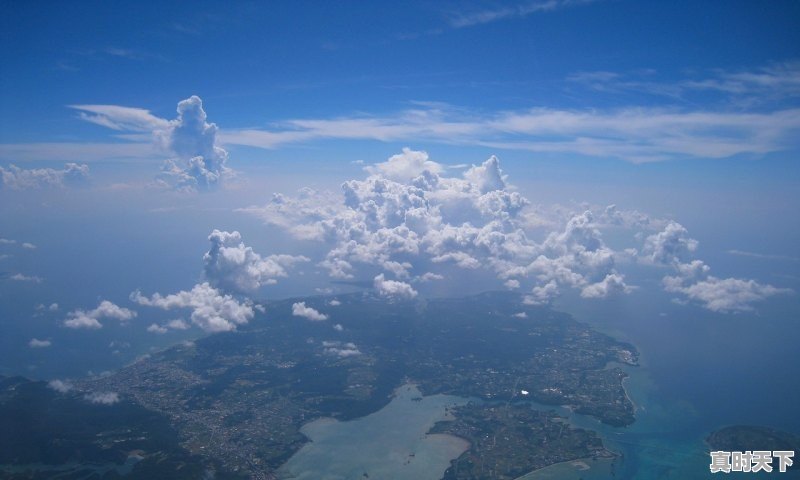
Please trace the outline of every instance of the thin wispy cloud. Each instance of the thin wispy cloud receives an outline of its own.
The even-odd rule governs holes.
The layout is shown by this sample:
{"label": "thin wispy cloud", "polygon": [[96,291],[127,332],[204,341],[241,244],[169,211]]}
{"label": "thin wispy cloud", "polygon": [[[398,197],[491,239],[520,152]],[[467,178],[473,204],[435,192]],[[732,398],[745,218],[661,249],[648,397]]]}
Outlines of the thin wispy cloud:
{"label": "thin wispy cloud", "polygon": [[[736,92],[736,97],[720,104],[700,106],[684,101],[653,105],[610,108],[534,108],[511,110],[477,110],[436,102],[414,102],[410,108],[383,115],[364,114],[317,118],[290,118],[261,128],[223,129],[217,135],[221,145],[235,145],[273,149],[328,140],[353,140],[387,142],[424,142],[533,152],[552,155],[571,155],[622,159],[636,164],[677,159],[710,158],[717,159],[738,156],[758,156],[797,148],[800,129],[800,108],[786,102],[749,108],[747,98],[757,98],[763,89],[771,90],[773,98],[792,99],[800,94],[800,62],[765,66],[749,72],[716,72],[715,76],[677,82],[634,81],[622,74],[611,72],[585,72],[568,77],[572,83],[594,90],[619,91],[643,91],[680,99],[686,92],[714,88],[726,92]],[[158,133],[170,130],[175,122],[157,117],[145,109],[110,105],[73,105],[83,120],[111,129],[129,142],[102,144],[42,144],[0,145],[0,156],[35,160],[73,158],[80,155],[86,160],[105,158],[162,158],[168,151]],[[638,76],[650,78],[656,74],[651,71],[640,71]]]}
{"label": "thin wispy cloud", "polygon": [[462,28],[504,20],[516,18],[522,18],[533,14],[549,12],[565,8],[592,3],[597,0],[546,0],[516,4],[516,5],[465,12],[460,12],[449,15],[448,24],[453,28]]}
{"label": "thin wispy cloud", "polygon": [[744,251],[740,250],[733,249],[726,252],[731,255],[747,257],[761,259],[772,260],[787,261],[796,262],[800,262],[800,258],[791,256],[783,255],[768,254],[753,252]]}
{"label": "thin wispy cloud", "polygon": [[575,73],[567,77],[567,82],[587,88],[595,92],[622,94],[638,93],[666,97],[671,99],[692,102],[698,95],[702,95],[704,101],[711,101],[709,94],[716,94],[718,102],[732,105],[742,108],[762,106],[771,104],[784,105],[786,100],[800,98],[800,60],[772,63],[749,70],[731,70],[714,69],[703,75],[696,75],[691,78],[678,79],[671,82],[658,81],[655,71],[647,69],[631,72],[593,71]]}

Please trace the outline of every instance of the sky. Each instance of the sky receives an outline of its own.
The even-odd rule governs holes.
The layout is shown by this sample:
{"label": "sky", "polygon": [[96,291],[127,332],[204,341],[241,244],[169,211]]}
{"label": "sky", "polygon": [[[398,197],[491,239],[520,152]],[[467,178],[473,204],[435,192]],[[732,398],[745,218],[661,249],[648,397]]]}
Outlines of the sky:
{"label": "sky", "polygon": [[[153,2],[4,2],[0,31],[0,372],[44,377],[103,371],[155,348],[206,333],[236,330],[257,316],[263,299],[367,290],[392,301],[500,289],[518,290],[529,305],[645,299],[720,319],[758,318],[766,312],[800,313],[800,231],[796,211],[800,198],[800,3],[793,1],[675,2],[544,0],[527,2],[200,2],[163,5]],[[302,306],[297,309],[309,322],[327,315]]]}

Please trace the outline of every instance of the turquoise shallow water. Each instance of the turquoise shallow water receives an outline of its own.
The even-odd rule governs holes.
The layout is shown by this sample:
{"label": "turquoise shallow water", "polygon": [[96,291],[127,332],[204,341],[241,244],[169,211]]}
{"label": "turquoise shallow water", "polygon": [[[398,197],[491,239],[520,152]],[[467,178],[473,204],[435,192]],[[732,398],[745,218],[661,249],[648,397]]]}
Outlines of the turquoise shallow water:
{"label": "turquoise shallow water", "polygon": [[[637,407],[635,424],[625,428],[613,428],[564,409],[556,409],[574,424],[598,431],[608,446],[624,456],[615,463],[614,478],[633,479],[767,478],[800,478],[800,473],[711,475],[709,468],[708,448],[704,440],[712,431],[732,424],[765,425],[798,434],[800,430],[800,380],[796,374],[800,359],[800,325],[797,321],[795,302],[788,302],[775,308],[734,315],[724,315],[651,297],[633,295],[618,301],[592,305],[582,302],[565,301],[559,308],[617,338],[632,342],[641,352],[641,367],[623,367],[630,375],[625,384],[629,395]],[[583,471],[580,477],[566,476],[562,478],[609,478]]]}

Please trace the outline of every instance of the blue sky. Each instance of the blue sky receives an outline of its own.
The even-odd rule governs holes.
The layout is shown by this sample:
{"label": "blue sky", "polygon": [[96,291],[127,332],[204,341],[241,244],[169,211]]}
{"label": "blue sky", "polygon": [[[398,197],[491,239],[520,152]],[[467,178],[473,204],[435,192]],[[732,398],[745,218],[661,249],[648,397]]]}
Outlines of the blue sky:
{"label": "blue sky", "polygon": [[[800,4],[793,1],[664,2],[543,0],[528,2],[331,2],[211,3],[5,2],[0,27],[0,289],[5,371],[46,368],[41,351],[82,356],[84,342],[105,347],[89,364],[127,360],[153,346],[202,332],[233,329],[253,319],[258,298],[345,291],[339,280],[366,282],[378,295],[410,297],[502,288],[519,289],[531,303],[557,302],[567,294],[589,303],[644,295],[721,318],[755,318],[766,310],[797,314],[800,284],[800,234],[795,209],[800,199]],[[178,318],[191,328],[173,328]]]}

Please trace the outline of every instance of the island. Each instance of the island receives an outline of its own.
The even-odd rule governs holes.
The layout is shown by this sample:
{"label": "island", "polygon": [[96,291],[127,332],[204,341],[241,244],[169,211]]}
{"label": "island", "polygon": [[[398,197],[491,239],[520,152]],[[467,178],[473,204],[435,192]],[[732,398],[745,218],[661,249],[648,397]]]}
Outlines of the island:
{"label": "island", "polygon": [[[221,479],[221,474],[260,479],[276,479],[276,471],[309,440],[299,430],[307,423],[323,417],[344,421],[365,416],[387,406],[396,387],[414,382],[423,395],[444,394],[476,399],[473,404],[454,410],[455,422],[435,427],[466,439],[474,446],[454,463],[453,478],[499,478],[467,466],[479,461],[507,472],[525,472],[566,460],[610,455],[594,432],[573,429],[552,413],[531,408],[532,401],[548,405],[562,405],[616,427],[634,422],[634,408],[623,389],[624,365],[636,365],[638,354],[634,346],[614,339],[549,307],[524,305],[518,293],[495,292],[462,298],[388,302],[367,292],[336,296],[336,306],[331,306],[332,297],[321,296],[262,303],[266,312],[238,331],[215,334],[150,355],[108,376],[73,380],[74,389],[58,395],[79,402],[96,392],[114,392],[127,405],[134,405],[158,416],[176,433],[176,456],[186,455]],[[292,304],[297,301],[330,314],[329,321],[309,321],[292,315]],[[137,454],[144,459],[163,454],[165,450],[141,445]],[[478,434],[496,438],[491,451]],[[150,463],[142,461],[132,467],[134,472]],[[0,397],[0,410],[8,408]]]}

